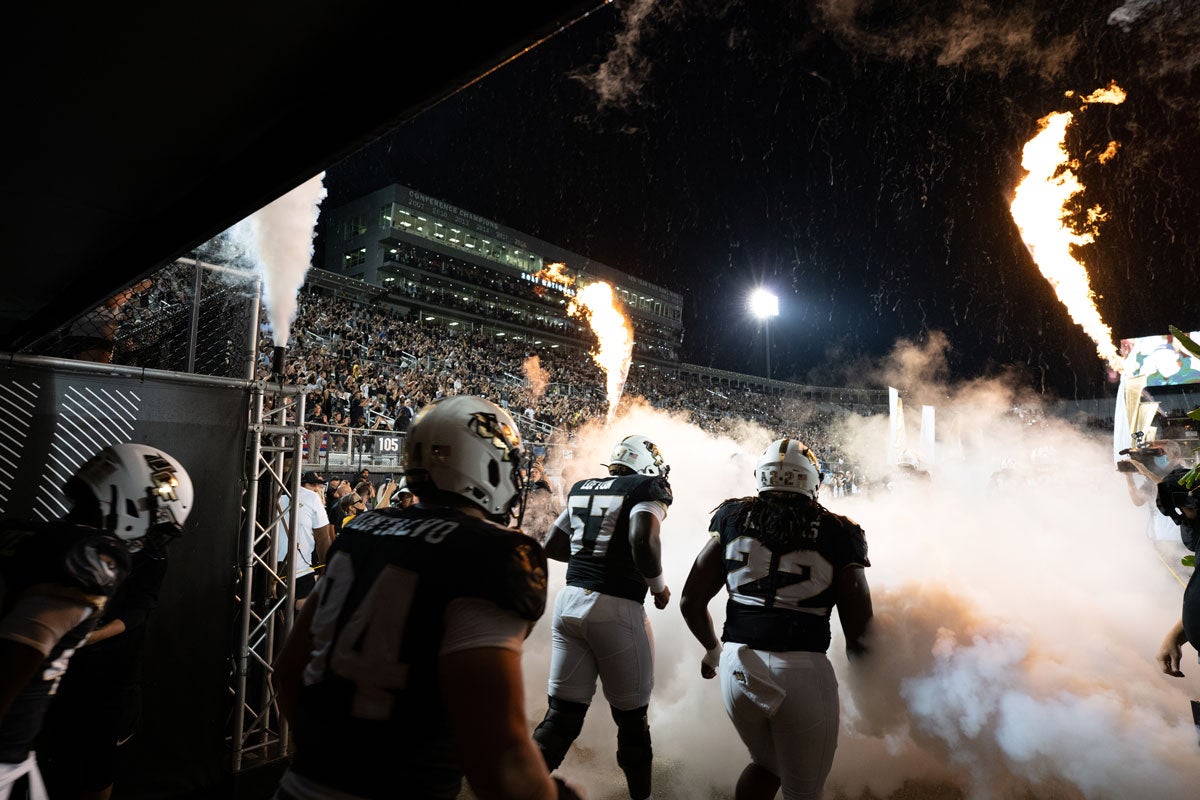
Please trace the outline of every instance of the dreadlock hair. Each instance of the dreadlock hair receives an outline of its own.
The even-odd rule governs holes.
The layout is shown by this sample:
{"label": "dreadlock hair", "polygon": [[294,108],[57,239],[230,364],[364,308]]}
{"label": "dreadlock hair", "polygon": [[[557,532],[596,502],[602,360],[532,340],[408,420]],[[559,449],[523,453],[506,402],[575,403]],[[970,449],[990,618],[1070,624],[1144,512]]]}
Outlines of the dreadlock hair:
{"label": "dreadlock hair", "polygon": [[800,549],[811,549],[813,545],[812,526],[818,519],[823,507],[814,499],[799,493],[776,491],[766,491],[759,495],[727,500],[717,508],[732,503],[739,504],[734,522],[740,529],[757,531],[759,540],[774,553],[782,554]]}

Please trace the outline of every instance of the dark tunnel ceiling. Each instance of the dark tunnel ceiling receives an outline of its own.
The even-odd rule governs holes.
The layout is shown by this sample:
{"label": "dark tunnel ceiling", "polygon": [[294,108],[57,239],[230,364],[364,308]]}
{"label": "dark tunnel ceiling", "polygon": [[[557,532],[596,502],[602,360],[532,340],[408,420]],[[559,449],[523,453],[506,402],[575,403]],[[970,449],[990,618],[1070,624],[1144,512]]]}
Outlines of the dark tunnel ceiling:
{"label": "dark tunnel ceiling", "polygon": [[5,168],[2,212],[8,285],[0,304],[0,345],[11,350],[58,326],[127,284],[167,263],[596,6],[598,2],[465,3],[411,4],[353,0],[336,3],[267,1],[249,4],[222,2],[186,6],[166,5],[120,14],[107,4],[63,9],[45,5],[24,7],[24,24],[9,26],[3,49],[9,162]]}

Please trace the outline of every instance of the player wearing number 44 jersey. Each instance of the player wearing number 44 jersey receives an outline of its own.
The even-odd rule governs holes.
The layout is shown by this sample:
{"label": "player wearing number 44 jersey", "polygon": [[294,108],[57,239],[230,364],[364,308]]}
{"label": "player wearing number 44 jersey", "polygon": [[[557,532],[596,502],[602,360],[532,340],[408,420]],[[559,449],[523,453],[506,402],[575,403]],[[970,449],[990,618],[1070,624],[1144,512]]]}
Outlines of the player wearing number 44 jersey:
{"label": "player wearing number 44 jersey", "polygon": [[[700,667],[704,679],[720,675],[725,707],[752,758],[737,782],[736,800],[768,800],[782,787],[785,800],[819,800],[836,748],[839,720],[837,681],[825,653],[830,645],[830,613],[836,604],[851,661],[865,653],[865,636],[873,611],[863,568],[869,566],[864,532],[852,521],[828,511],[815,501],[820,481],[819,464],[809,449],[795,440],[783,439],[770,444],[755,469],[758,497],[729,500],[717,508],[709,529],[714,535],[696,559],[683,590],[681,608],[690,630],[707,650]],[[729,592],[722,648],[715,635],[707,605],[724,584]]]}
{"label": "player wearing number 44 jersey", "polygon": [[343,800],[408,797],[426,800],[451,800],[459,795],[464,772],[477,797],[528,800],[578,797],[568,787],[551,779],[527,733],[520,659],[523,641],[544,610],[546,591],[545,557],[536,540],[506,526],[521,496],[520,439],[509,414],[481,398],[461,396],[434,401],[415,418],[406,437],[406,481],[422,502],[409,508],[390,508],[362,513],[347,525],[333,545],[315,600],[306,603],[275,666],[281,708],[293,724],[296,754],[276,793],[281,800]]}
{"label": "player wearing number 44 jersey", "polygon": [[566,584],[555,601],[548,711],[533,735],[550,770],[557,769],[581,729],[599,677],[618,729],[617,760],[626,776],[631,799],[640,800],[650,797],[652,752],[647,713],[653,682],[653,643],[650,624],[642,606],[649,588],[658,609],[666,608],[671,594],[662,577],[659,528],[672,499],[667,467],[657,447],[644,436],[628,436],[616,446],[609,463],[609,476],[576,482],[545,544],[549,557],[568,562]]}

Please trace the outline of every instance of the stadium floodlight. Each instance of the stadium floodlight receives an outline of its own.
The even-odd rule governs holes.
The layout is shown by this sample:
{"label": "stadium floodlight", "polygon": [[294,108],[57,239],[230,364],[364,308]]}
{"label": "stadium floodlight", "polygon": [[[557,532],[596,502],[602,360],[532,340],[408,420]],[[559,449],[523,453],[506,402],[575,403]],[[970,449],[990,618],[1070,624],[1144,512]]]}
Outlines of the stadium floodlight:
{"label": "stadium floodlight", "polygon": [[760,287],[754,290],[750,297],[748,305],[751,315],[760,320],[766,320],[779,314],[778,297],[772,293]]}
{"label": "stadium floodlight", "polygon": [[760,286],[751,293],[748,304],[750,312],[761,324],[764,329],[766,374],[767,379],[771,380],[770,347],[769,325],[770,319],[779,315],[778,297]]}

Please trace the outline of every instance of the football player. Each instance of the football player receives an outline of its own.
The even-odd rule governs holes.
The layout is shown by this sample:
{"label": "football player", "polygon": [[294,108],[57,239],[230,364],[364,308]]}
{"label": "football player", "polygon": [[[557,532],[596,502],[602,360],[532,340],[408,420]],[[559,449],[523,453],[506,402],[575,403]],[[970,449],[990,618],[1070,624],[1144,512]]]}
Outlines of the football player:
{"label": "football player", "polygon": [[[1185,484],[1188,468],[1180,467],[1167,474],[1157,486],[1157,506],[1162,515],[1168,517],[1178,525],[1182,543],[1195,554],[1200,541],[1200,491],[1189,489]],[[1194,570],[1185,588],[1182,618],[1166,636],[1157,655],[1157,661],[1164,674],[1176,677],[1184,677],[1181,667],[1183,660],[1182,646],[1189,642],[1200,652],[1200,576],[1200,570]]]}
{"label": "football player", "polygon": [[358,514],[335,541],[314,601],[305,605],[276,664],[275,677],[281,707],[293,726],[296,754],[277,791],[282,800],[415,797],[450,800],[458,796],[464,773],[477,797],[534,800],[576,796],[550,777],[527,733],[520,657],[524,639],[544,610],[546,594],[545,556],[538,542],[507,526],[521,495],[519,431],[508,413],[480,397],[458,396],[438,400],[422,409],[406,433],[405,479],[421,502],[409,508],[385,508]]}
{"label": "football player", "polygon": [[41,523],[7,522],[0,526],[0,799],[8,798],[14,782],[27,775],[32,797],[46,796],[31,749],[68,660],[93,629],[106,604],[130,569],[132,551],[157,551],[180,533],[192,505],[192,484],[185,470],[173,457],[156,448],[139,444],[121,444],[103,448],[70,479],[63,491],[73,506],[65,518]]}
{"label": "football player", "polygon": [[[816,501],[821,475],[816,457],[806,446],[790,438],[770,444],[756,466],[757,496],[728,500],[718,507],[709,526],[713,536],[697,557],[682,592],[681,609],[690,630],[707,651],[701,662],[701,675],[708,680],[719,674],[726,709],[752,758],[737,782],[736,800],[770,799],[782,785],[785,800],[819,799],[833,759],[839,724],[837,680],[825,654],[830,644],[830,615],[836,604],[851,659],[866,654],[865,638],[873,611],[863,568],[869,566],[864,531],[850,519],[829,512]],[[722,648],[717,639],[707,605],[724,584],[729,594]]]}
{"label": "football player", "polygon": [[617,759],[626,777],[631,799],[650,798],[652,751],[647,714],[653,683],[653,643],[651,627],[643,606],[648,589],[658,609],[666,608],[671,594],[662,575],[659,529],[673,498],[665,462],[657,447],[645,436],[633,435],[617,444],[608,463],[608,476],[578,481],[570,490],[567,505],[554,524],[546,540],[547,556],[567,563],[566,585],[555,600],[547,713],[533,735],[550,770],[556,770],[580,732],[599,677],[618,730]]}

